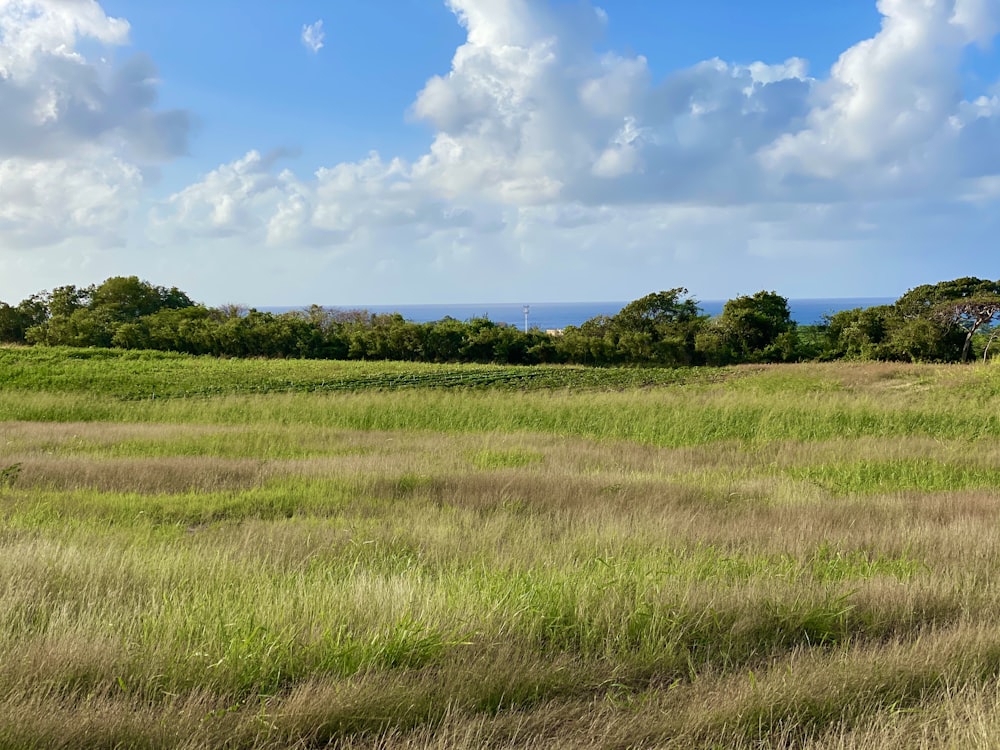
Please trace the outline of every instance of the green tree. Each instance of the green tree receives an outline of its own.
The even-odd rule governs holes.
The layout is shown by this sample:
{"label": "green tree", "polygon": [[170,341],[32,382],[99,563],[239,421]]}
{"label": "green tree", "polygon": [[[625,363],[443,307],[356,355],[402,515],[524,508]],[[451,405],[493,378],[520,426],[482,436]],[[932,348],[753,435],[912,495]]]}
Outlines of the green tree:
{"label": "green tree", "polygon": [[702,314],[696,300],[692,298],[681,299],[681,295],[688,295],[688,289],[681,287],[669,290],[652,293],[629,303],[613,317],[617,325],[631,330],[654,333],[658,327],[680,323],[685,323],[698,320]]}
{"label": "green tree", "polygon": [[115,320],[123,322],[132,321],[157,312],[162,309],[180,309],[194,304],[186,295],[175,287],[169,289],[153,285],[134,276],[124,277],[111,277],[95,288],[91,294],[89,306],[92,309],[103,309]]}
{"label": "green tree", "polygon": [[7,343],[19,343],[24,341],[25,329],[21,317],[16,308],[4,302],[0,302],[0,342]]}
{"label": "green tree", "polygon": [[489,363],[494,361],[494,352],[497,341],[497,335],[498,327],[496,323],[484,317],[469,319],[465,325],[465,336],[462,348],[462,360],[483,363]]}
{"label": "green tree", "polygon": [[[941,340],[934,342],[933,349],[940,350],[946,359],[956,358],[950,355],[950,342],[961,338],[961,347],[957,357],[962,361],[967,361],[971,352],[972,339],[978,331],[993,322],[1000,314],[1000,282],[985,280],[974,277],[964,277],[931,285],[922,285],[910,290],[897,300],[896,307],[904,319],[910,321],[924,319],[939,323]],[[934,332],[935,328],[926,326],[917,327],[928,335]],[[951,336],[956,330],[962,333]]]}
{"label": "green tree", "polygon": [[48,315],[48,309],[44,299],[38,295],[34,295],[20,302],[16,307],[0,301],[0,342],[9,343],[25,343],[28,329],[45,322]]}
{"label": "green tree", "polygon": [[186,309],[194,304],[186,295],[175,287],[169,288],[155,286],[134,276],[126,277],[113,277],[96,286],[80,288],[71,285],[59,287],[42,299],[47,312],[47,319],[35,325],[26,332],[26,339],[33,343],[76,346],[115,346],[134,348],[153,345],[140,321],[164,309]]}
{"label": "green tree", "polygon": [[[199,305],[182,308],[164,308],[153,314],[144,317],[134,325],[140,326],[145,330],[147,345],[151,349],[174,351],[195,354],[221,354],[221,329],[222,319],[217,311]],[[124,342],[115,345],[125,346]]]}
{"label": "green tree", "polygon": [[69,317],[74,311],[86,307],[90,302],[94,287],[78,288],[72,284],[55,288],[50,294],[43,297],[48,309],[48,317]]}
{"label": "green tree", "polygon": [[456,362],[461,359],[462,351],[466,336],[466,324],[449,316],[440,320],[424,324],[422,333],[423,349],[426,360],[432,362]]}
{"label": "green tree", "polygon": [[960,359],[963,336],[960,331],[937,317],[897,317],[890,328],[885,347],[889,354],[888,358],[914,362],[929,361],[955,361]]}
{"label": "green tree", "polygon": [[613,317],[600,315],[586,321],[579,326],[569,326],[564,329],[563,335],[555,341],[560,360],[570,363],[588,365],[605,366],[621,361],[622,356],[617,346],[617,339],[614,332]]}
{"label": "green tree", "polygon": [[617,339],[617,346],[623,358],[628,362],[665,365],[679,365],[694,364],[697,358],[696,337],[707,320],[693,298],[681,298],[689,292],[683,286],[669,290],[652,293],[630,303],[611,319],[611,328]]}
{"label": "green tree", "polygon": [[28,329],[26,336],[29,343],[57,346],[96,347],[111,347],[118,324],[105,310],[82,307],[75,310],[69,315],[52,316],[44,324]]}
{"label": "green tree", "polygon": [[347,325],[348,352],[347,356],[352,359],[381,360],[400,360],[419,361],[423,359],[423,346],[425,333],[421,326],[405,319],[398,313],[369,315],[366,320],[359,318]]}
{"label": "green tree", "polygon": [[823,355],[823,359],[891,359],[897,357],[890,357],[887,342],[892,322],[898,316],[895,307],[888,305],[858,308],[841,311],[826,318],[826,343]]}
{"label": "green tree", "polygon": [[712,319],[696,334],[695,345],[696,350],[703,361],[707,364],[715,366],[729,365],[739,361],[738,356],[718,319]]}
{"label": "green tree", "polygon": [[796,354],[796,324],[792,319],[786,298],[774,292],[760,291],[751,296],[741,296],[726,302],[722,314],[717,323],[722,346],[736,361],[761,362],[790,361]]}

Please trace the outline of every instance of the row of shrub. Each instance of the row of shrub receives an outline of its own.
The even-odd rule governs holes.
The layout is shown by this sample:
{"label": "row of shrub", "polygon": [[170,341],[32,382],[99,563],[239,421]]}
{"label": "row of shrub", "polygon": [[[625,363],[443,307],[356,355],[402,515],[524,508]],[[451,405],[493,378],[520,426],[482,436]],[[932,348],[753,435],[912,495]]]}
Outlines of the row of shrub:
{"label": "row of shrub", "polygon": [[371,314],[365,311],[343,311],[316,306],[281,314],[230,306],[214,308],[195,303],[180,289],[157,286],[133,277],[115,277],[89,287],[66,286],[31,296],[14,306],[0,301],[0,341],[8,343],[160,350],[231,357],[280,357],[520,364],[565,363],[596,365],[715,365],[845,358],[914,361],[957,361],[981,354],[992,342],[992,323],[1000,314],[1000,283],[968,278],[915,288],[891,305],[850,310],[831,315],[822,325],[799,327],[791,318],[787,299],[774,292],[763,291],[728,301],[718,317],[707,317],[684,287],[653,293],[628,304],[617,315],[596,317],[553,336],[536,328],[527,331],[481,318],[414,323],[397,314]]}

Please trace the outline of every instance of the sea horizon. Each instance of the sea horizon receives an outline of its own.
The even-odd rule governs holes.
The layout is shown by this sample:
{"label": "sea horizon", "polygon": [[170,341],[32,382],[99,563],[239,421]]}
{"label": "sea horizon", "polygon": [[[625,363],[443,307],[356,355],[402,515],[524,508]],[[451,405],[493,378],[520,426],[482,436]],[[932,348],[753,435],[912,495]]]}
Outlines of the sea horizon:
{"label": "sea horizon", "polygon": [[[324,309],[347,311],[364,311],[374,314],[400,314],[407,320],[418,323],[434,322],[448,317],[463,321],[475,318],[486,318],[494,322],[523,328],[525,324],[524,307],[528,308],[527,327],[545,330],[578,326],[595,317],[603,315],[611,316],[620,311],[630,301],[606,301],[602,302],[534,302],[518,303],[506,302],[482,303],[343,305],[323,305]],[[808,298],[788,300],[792,320],[801,325],[814,325],[822,322],[824,316],[845,310],[892,303],[895,298],[875,297],[854,297],[850,298]],[[699,300],[698,305],[705,314],[715,316],[720,315],[727,300]],[[277,306],[257,307],[262,311],[280,313],[309,309],[309,305],[297,306]]]}

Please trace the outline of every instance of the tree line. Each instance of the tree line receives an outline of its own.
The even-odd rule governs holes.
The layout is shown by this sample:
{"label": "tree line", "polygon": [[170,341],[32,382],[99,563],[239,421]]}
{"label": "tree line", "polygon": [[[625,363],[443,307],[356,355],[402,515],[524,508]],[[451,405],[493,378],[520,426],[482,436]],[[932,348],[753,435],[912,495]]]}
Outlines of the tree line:
{"label": "tree line", "polygon": [[110,278],[100,284],[85,287],[65,286],[35,294],[15,305],[0,302],[0,342],[16,344],[163,350],[212,356],[389,360],[515,364],[563,363],[593,365],[714,365],[844,359],[912,361],[962,361],[987,354],[996,334],[993,324],[1000,316],[1000,283],[969,277],[912,288],[893,304],[842,311],[826,317],[820,325],[799,326],[791,319],[787,298],[769,290],[727,301],[720,316],[708,317],[683,287],[653,293],[627,304],[614,316],[598,316],[553,336],[536,328],[527,331],[483,318],[415,323],[398,315],[336,310],[319,306],[278,314],[235,306],[209,307],[195,302],[176,287],[161,287],[131,276]]}

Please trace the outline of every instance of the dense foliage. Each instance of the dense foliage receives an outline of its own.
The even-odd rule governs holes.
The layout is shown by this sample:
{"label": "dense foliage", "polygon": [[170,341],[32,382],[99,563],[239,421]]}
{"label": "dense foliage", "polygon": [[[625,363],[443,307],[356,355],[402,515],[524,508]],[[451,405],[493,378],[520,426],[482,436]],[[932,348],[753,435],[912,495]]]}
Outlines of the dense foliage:
{"label": "dense foliage", "polygon": [[823,325],[800,327],[792,320],[787,299],[769,290],[727,301],[721,315],[710,319],[683,287],[656,292],[630,303],[614,316],[599,316],[559,332],[527,331],[483,318],[416,323],[396,314],[333,310],[317,306],[281,314],[230,306],[212,308],[194,302],[180,289],[157,286],[133,277],[114,277],[91,287],[64,286],[32,296],[14,306],[0,301],[0,342],[59,346],[145,349],[233,357],[246,357],[412,361],[432,363],[631,365],[671,367],[704,364],[717,365],[847,358],[904,361],[962,361],[986,353],[993,339],[992,324],[1000,315],[1000,283],[970,277],[914,288],[891,305],[849,310],[831,315]]}

